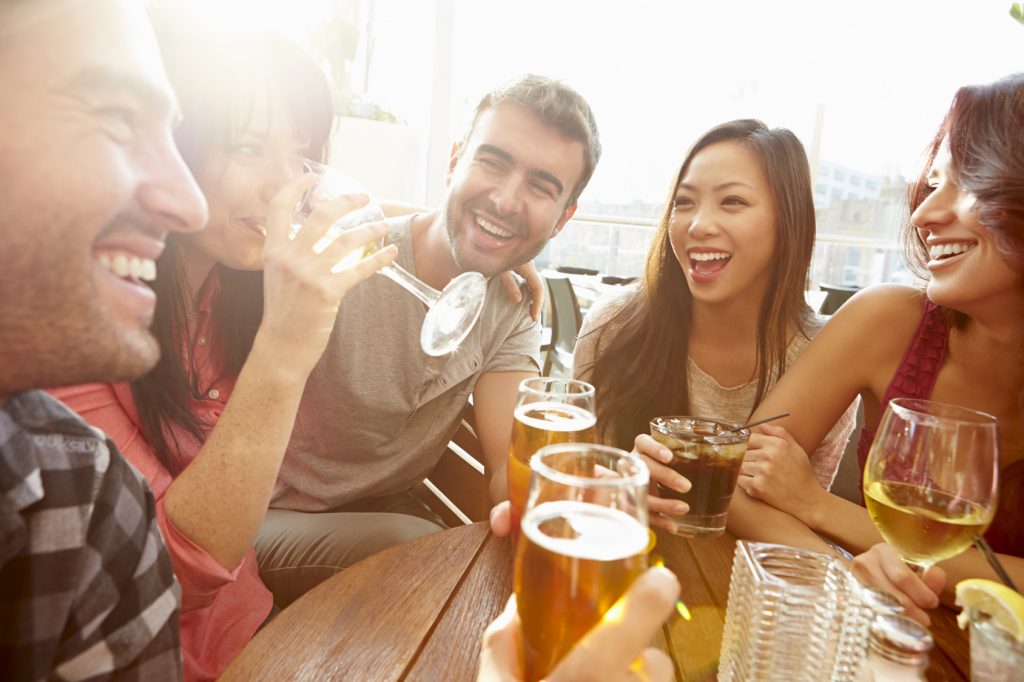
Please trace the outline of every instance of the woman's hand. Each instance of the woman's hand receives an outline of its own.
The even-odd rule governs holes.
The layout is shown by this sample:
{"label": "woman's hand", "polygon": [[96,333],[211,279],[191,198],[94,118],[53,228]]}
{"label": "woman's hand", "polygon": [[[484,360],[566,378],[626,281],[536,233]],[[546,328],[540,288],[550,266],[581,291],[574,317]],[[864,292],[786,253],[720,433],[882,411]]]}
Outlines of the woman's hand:
{"label": "woman's hand", "polygon": [[[512,271],[525,279],[531,293],[531,316],[533,320],[538,320],[542,309],[545,291],[544,284],[533,262],[529,261]],[[502,283],[509,298],[514,302],[518,303],[522,298],[521,290],[518,282],[512,272],[507,271],[501,274]]]}
{"label": "woman's hand", "polygon": [[301,195],[316,179],[307,173],[284,186],[270,202],[263,253],[264,281],[264,316],[256,342],[272,343],[281,364],[308,373],[319,359],[333,328],[341,300],[350,288],[394,260],[398,249],[390,245],[338,272],[331,270],[350,252],[384,236],[387,230],[385,223],[368,224],[346,231],[317,254],[314,248],[331,226],[347,213],[364,205],[369,198],[356,195],[340,196],[319,207],[305,222],[294,238],[290,237],[292,212]]}
{"label": "woman's hand", "polygon": [[806,453],[784,427],[764,424],[753,428],[738,479],[737,484],[748,496],[762,501],[801,520],[810,526],[811,512],[820,495],[827,494],[818,483]]}
{"label": "woman's hand", "polygon": [[647,434],[641,434],[636,437],[634,450],[649,467],[651,484],[648,499],[649,519],[650,525],[659,527],[669,531],[675,531],[676,524],[661,514],[678,516],[688,513],[689,507],[685,502],[675,499],[661,498],[656,495],[660,492],[657,483],[681,493],[687,493],[691,487],[690,481],[669,467],[673,457],[672,451]]}
{"label": "woman's hand", "polygon": [[[545,679],[549,682],[603,680],[633,680],[668,681],[674,678],[673,664],[664,652],[647,646],[672,610],[679,593],[679,583],[672,572],[663,568],[652,568],[641,576],[612,608],[621,610],[621,617],[603,620],[588,632]],[[490,624],[484,635],[478,682],[517,682],[523,679],[519,650],[521,624],[517,613],[515,597],[511,596],[503,612]],[[637,658],[642,662],[637,671]]]}
{"label": "woman's hand", "polygon": [[936,608],[939,604],[939,596],[946,582],[945,572],[940,567],[932,567],[920,577],[904,562],[895,549],[886,543],[879,543],[854,558],[853,571],[855,575],[862,584],[888,592],[897,597],[908,615],[927,627],[931,621],[925,610]]}

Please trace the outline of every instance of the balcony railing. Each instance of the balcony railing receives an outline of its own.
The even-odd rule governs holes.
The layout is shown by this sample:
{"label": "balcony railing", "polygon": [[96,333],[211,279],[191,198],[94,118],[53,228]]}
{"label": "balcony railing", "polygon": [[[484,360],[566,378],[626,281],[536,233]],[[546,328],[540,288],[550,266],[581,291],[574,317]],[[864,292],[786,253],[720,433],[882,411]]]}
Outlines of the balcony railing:
{"label": "balcony railing", "polygon": [[[539,268],[555,268],[565,266],[592,268],[602,274],[624,277],[640,276],[657,221],[620,216],[577,214],[557,237],[550,241],[536,261]],[[809,276],[811,289],[817,289],[820,283],[862,287],[881,282],[913,283],[914,278],[902,261],[900,245],[895,236],[888,240],[856,235],[818,234]]]}

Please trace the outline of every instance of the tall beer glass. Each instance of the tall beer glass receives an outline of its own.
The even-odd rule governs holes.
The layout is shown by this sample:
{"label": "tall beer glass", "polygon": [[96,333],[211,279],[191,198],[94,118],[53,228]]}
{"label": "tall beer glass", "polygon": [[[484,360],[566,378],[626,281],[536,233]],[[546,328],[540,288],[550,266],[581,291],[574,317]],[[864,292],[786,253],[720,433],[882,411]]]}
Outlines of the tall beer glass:
{"label": "tall beer glass", "polygon": [[538,680],[546,676],[584,634],[592,628],[646,568],[649,545],[647,498],[649,471],[637,455],[608,446],[582,443],[564,443],[544,447],[530,460],[531,480],[516,554],[514,582],[522,628],[523,669],[526,681]]}
{"label": "tall beer glass", "polygon": [[530,476],[529,462],[534,453],[546,445],[567,442],[592,442],[597,439],[595,434],[594,387],[586,382],[553,378],[538,377],[524,380],[520,384],[507,469],[508,484],[513,529],[517,531],[525,503]]}

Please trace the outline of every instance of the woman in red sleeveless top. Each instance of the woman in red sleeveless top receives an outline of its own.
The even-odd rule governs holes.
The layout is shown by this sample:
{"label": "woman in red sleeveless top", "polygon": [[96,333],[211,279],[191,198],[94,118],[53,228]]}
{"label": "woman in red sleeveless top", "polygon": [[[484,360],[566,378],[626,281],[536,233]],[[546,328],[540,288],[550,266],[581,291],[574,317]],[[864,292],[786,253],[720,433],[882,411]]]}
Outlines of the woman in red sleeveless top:
{"label": "woman in red sleeveless top", "polygon": [[[900,594],[915,616],[927,620],[922,608],[936,607],[943,583],[940,570],[920,581],[886,546],[870,549],[882,540],[864,508],[827,492],[816,481],[806,458],[858,393],[863,401],[865,427],[860,451],[861,463],[888,400],[901,396],[928,398],[984,411],[999,418],[1000,436],[1001,502],[987,537],[1018,584],[1024,584],[1024,524],[1020,523],[1024,461],[1024,172],[1024,74],[1017,74],[988,85],[961,88],[931,145],[928,164],[910,192],[911,219],[903,234],[908,257],[928,283],[926,290],[888,284],[867,288],[839,310],[753,414],[753,419],[789,410],[793,414],[771,430],[773,445],[748,453],[729,515],[730,528],[740,537],[810,546],[819,543],[816,532],[857,553],[869,552],[854,563],[862,580]],[[973,549],[941,565],[948,577],[945,594],[948,598],[955,583],[967,577],[996,578],[981,554]]]}

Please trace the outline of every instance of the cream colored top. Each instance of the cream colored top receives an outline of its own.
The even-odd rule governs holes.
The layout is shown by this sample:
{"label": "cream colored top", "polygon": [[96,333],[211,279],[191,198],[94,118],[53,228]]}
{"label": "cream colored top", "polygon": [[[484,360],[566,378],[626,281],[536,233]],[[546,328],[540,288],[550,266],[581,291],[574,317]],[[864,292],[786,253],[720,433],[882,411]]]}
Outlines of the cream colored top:
{"label": "cream colored top", "polygon": [[[690,393],[691,413],[697,416],[741,424],[748,419],[756,394],[757,380],[731,387],[721,386],[713,377],[702,370],[693,360],[689,358],[687,380]],[[618,311],[631,302],[638,293],[636,285],[604,296],[594,303],[583,322],[574,352],[573,375],[583,379],[588,379],[593,362],[597,337],[596,330],[609,323]],[[854,401],[809,458],[818,482],[826,490],[830,488],[851,433],[854,427],[858,402]],[[789,367],[818,332],[824,321],[816,315],[808,320],[807,337],[797,333],[787,348],[785,366]],[[776,382],[778,377],[773,374],[769,379],[769,390]]]}

